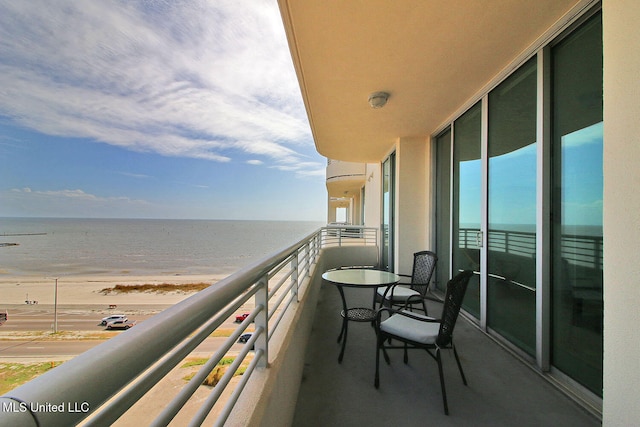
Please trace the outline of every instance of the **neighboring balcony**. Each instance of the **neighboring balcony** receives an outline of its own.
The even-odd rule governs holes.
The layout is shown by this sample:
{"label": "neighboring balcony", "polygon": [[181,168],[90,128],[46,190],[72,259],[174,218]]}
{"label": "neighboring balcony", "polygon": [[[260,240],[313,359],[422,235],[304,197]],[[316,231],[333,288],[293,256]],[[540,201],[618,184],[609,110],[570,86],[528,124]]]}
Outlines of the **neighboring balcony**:
{"label": "neighboring balcony", "polygon": [[359,210],[361,194],[361,190],[366,181],[366,164],[362,163],[345,162],[329,159],[326,171],[326,184],[328,196],[328,222],[332,223],[337,221],[336,211],[340,209],[346,210],[346,223],[353,224],[359,223],[360,214]]}
{"label": "neighboring balcony", "polygon": [[365,183],[366,179],[366,164],[361,163],[346,162],[329,159],[326,170],[326,183],[328,191],[330,197],[349,197],[359,194],[360,190]]}

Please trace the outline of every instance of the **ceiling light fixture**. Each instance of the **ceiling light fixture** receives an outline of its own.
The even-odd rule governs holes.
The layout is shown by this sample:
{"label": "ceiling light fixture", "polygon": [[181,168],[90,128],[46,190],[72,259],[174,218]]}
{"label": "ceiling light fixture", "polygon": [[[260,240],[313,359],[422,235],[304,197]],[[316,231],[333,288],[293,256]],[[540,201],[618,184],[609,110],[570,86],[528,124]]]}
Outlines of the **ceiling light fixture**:
{"label": "ceiling light fixture", "polygon": [[369,104],[372,108],[377,109],[381,108],[386,104],[389,97],[389,93],[385,92],[375,92],[370,95],[368,100]]}

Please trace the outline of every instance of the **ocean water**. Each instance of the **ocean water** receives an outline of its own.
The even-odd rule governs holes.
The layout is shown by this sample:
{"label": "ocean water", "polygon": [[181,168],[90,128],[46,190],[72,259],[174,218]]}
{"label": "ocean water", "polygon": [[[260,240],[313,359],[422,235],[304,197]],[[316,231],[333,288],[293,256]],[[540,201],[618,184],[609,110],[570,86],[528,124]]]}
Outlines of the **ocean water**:
{"label": "ocean water", "polygon": [[[104,219],[15,218],[0,218],[0,275],[42,275],[47,276],[62,275],[176,275],[199,274],[229,274],[250,263],[291,245],[325,224],[315,222],[195,220]],[[15,242],[18,245],[1,245]]]}

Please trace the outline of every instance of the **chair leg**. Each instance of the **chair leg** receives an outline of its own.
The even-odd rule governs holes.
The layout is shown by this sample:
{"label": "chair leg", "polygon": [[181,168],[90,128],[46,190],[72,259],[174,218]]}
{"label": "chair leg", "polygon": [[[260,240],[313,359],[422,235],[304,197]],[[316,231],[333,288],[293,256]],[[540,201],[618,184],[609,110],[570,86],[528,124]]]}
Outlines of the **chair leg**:
{"label": "chair leg", "polygon": [[[374,385],[376,389],[379,388],[379,366],[380,350],[383,343],[382,337],[378,336],[376,342],[376,365],[375,374]],[[384,355],[387,359],[388,357],[385,351]]]}
{"label": "chair leg", "polygon": [[382,341],[382,345],[381,345],[384,357],[387,364],[390,365],[390,359],[388,353],[386,352],[386,348],[384,346]]}
{"label": "chair leg", "polygon": [[424,299],[422,299],[422,305],[424,310],[425,316],[429,316],[428,315],[426,304]]}
{"label": "chair leg", "polygon": [[461,363],[456,349],[455,345],[452,344],[452,346],[454,354],[463,382],[465,386],[467,385],[467,381],[463,371]]}
{"label": "chair leg", "polygon": [[408,345],[406,342],[404,345],[404,363],[407,364],[408,362]]}
{"label": "chair leg", "polygon": [[438,366],[439,374],[440,378],[441,390],[443,401],[445,415],[449,415],[448,408],[446,393],[443,372],[441,355],[440,348],[436,349],[436,359]]}

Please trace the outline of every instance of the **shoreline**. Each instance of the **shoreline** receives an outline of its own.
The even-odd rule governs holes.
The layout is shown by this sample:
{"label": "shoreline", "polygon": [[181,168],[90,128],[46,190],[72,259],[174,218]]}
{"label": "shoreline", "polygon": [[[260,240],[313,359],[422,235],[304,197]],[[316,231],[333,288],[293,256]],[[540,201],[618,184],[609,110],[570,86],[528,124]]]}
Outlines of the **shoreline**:
{"label": "shoreline", "polygon": [[[72,305],[101,306],[108,307],[112,305],[120,306],[145,305],[159,305],[163,306],[172,305],[185,299],[196,292],[169,292],[165,293],[147,292],[112,293],[105,294],[100,291],[106,288],[112,288],[116,285],[171,284],[208,283],[214,284],[229,275],[226,274],[196,275],[143,275],[139,276],[119,275],[98,275],[64,276],[57,278],[57,301],[58,307]],[[40,276],[0,276],[0,310],[18,307],[35,309],[39,306],[53,305],[56,298],[55,285],[55,278],[47,278]]]}

